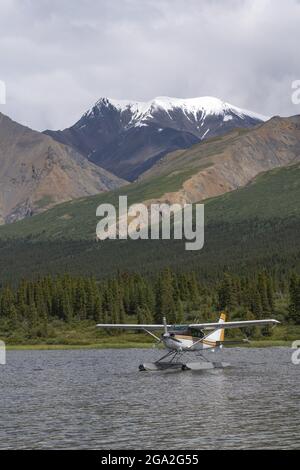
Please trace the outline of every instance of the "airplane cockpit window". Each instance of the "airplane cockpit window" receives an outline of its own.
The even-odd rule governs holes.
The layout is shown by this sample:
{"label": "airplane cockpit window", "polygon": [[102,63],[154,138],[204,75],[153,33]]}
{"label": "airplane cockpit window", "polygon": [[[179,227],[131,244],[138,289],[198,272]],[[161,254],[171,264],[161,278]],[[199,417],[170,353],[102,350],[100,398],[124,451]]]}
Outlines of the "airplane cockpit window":
{"label": "airplane cockpit window", "polygon": [[191,328],[190,331],[190,335],[194,337],[201,338],[203,338],[205,336],[202,330],[194,329],[196,328]]}

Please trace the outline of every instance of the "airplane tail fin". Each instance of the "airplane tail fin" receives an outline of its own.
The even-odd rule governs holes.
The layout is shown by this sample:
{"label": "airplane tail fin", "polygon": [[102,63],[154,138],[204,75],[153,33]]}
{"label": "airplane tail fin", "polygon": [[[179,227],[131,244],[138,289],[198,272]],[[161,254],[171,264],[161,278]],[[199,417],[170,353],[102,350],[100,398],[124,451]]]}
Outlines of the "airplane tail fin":
{"label": "airplane tail fin", "polygon": [[[223,342],[224,340],[224,329],[220,328],[218,328],[218,329],[206,337],[206,340],[218,342]],[[219,319],[219,324],[224,323],[225,323],[226,319],[226,314],[223,312],[222,312]]]}

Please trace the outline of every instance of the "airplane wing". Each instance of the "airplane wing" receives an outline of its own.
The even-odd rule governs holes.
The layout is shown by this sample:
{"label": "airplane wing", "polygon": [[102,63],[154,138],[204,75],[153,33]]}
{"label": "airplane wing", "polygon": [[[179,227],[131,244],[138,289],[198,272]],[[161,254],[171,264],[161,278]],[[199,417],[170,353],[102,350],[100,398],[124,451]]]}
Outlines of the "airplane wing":
{"label": "airplane wing", "polygon": [[[221,328],[223,329],[232,328],[239,328],[255,326],[274,325],[281,323],[274,319],[264,319],[262,320],[238,321],[219,323],[201,323],[185,325],[175,325],[176,329],[181,328],[188,327],[201,330],[213,330]],[[98,324],[95,326],[99,328],[116,329],[124,329],[147,330],[160,330],[165,328],[165,324]],[[174,325],[167,324],[167,328],[174,328]]]}
{"label": "airplane wing", "polygon": [[[160,330],[165,328],[165,325],[161,324],[97,324],[96,327],[103,328],[113,329],[114,328],[124,329],[149,330]],[[172,325],[167,325],[168,328],[172,328]]]}
{"label": "airplane wing", "polygon": [[281,323],[277,320],[273,319],[264,319],[262,320],[239,321],[238,321],[219,323],[210,323],[194,324],[190,324],[189,327],[201,330],[220,329],[235,328],[239,328],[257,326],[271,325],[275,325]]}

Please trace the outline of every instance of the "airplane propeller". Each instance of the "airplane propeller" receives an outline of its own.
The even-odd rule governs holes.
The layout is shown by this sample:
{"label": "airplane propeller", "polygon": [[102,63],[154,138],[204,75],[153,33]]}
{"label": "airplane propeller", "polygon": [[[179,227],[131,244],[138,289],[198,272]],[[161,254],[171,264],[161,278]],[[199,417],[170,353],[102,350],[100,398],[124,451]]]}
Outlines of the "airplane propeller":
{"label": "airplane propeller", "polygon": [[169,336],[168,330],[167,326],[166,317],[163,317],[164,332],[158,340],[154,345],[154,347],[155,347],[160,344],[163,340],[165,338]]}
{"label": "airplane propeller", "polygon": [[176,342],[180,343],[181,341],[174,337],[174,336],[171,332],[171,335],[168,331],[168,327],[167,324],[166,317],[163,317],[164,332],[161,336],[159,340],[154,344],[154,347],[158,346],[159,344],[163,342],[163,340],[167,338],[171,338],[174,342]]}
{"label": "airplane propeller", "polygon": [[163,342],[164,339],[170,336],[167,325],[166,317],[164,316],[163,318],[164,332],[161,336],[159,340],[154,344],[154,347],[158,346],[159,344]]}

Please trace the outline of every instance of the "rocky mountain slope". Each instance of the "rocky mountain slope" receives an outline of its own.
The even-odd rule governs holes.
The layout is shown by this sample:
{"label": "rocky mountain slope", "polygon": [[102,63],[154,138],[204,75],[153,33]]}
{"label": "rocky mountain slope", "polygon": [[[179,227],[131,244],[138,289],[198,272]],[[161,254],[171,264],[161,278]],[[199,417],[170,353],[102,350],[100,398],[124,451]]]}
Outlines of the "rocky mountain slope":
{"label": "rocky mountain slope", "polygon": [[59,143],[46,135],[32,130],[17,123],[0,113],[0,223],[11,222],[45,210],[61,202],[94,194],[116,188],[125,183],[124,181],[96,165],[88,161],[75,150]]}
{"label": "rocky mountain slope", "polygon": [[217,139],[212,139],[196,145],[185,151],[178,151],[167,155],[140,178],[145,181],[152,181],[157,178],[172,178],[176,175],[177,180],[181,179],[180,189],[170,191],[167,186],[165,191],[156,201],[189,203],[199,201],[229,192],[244,186],[260,173],[279,167],[290,165],[300,161],[300,115],[289,118],[283,118],[275,117],[267,122],[252,129],[233,131]]}
{"label": "rocky mountain slope", "polygon": [[159,97],[147,102],[114,100],[105,98],[100,99],[91,109],[86,112],[76,124],[62,131],[46,131],[44,132],[62,143],[70,145],[91,161],[121,177],[131,181],[150,168],[167,153],[179,149],[187,148],[205,139],[224,134],[235,128],[250,128],[268,119],[264,116],[241,109],[213,97],[203,97],[191,99],[183,99],[164,97]]}

